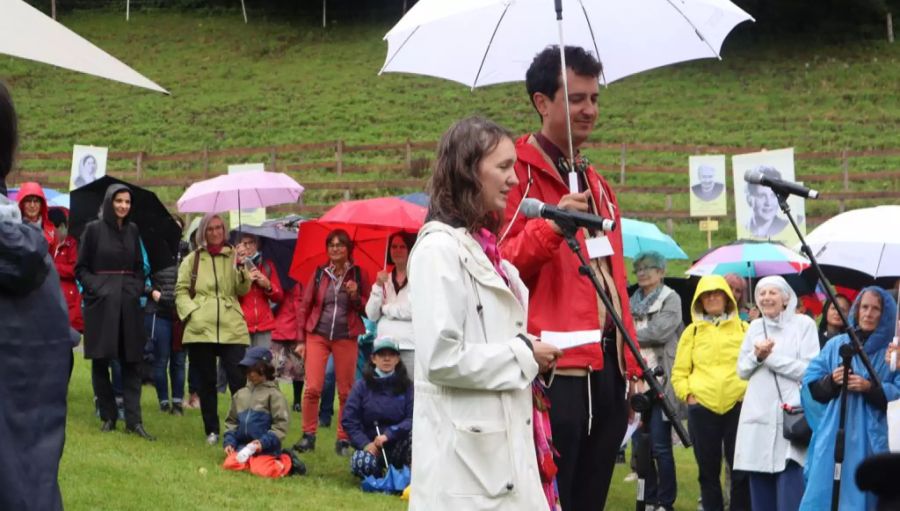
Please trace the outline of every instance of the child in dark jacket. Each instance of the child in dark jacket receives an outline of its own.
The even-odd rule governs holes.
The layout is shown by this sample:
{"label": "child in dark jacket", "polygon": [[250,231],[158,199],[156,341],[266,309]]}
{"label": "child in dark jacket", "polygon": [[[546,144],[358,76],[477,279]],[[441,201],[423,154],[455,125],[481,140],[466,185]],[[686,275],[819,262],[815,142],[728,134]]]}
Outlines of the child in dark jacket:
{"label": "child in dark jacket", "polygon": [[405,367],[400,359],[399,347],[396,341],[386,336],[375,340],[371,361],[362,378],[355,383],[346,403],[342,417],[342,425],[349,437],[351,444],[356,450],[351,459],[351,472],[361,478],[371,475],[381,476],[385,468],[383,450],[391,464],[398,468],[411,463],[411,438],[413,407],[413,388]]}
{"label": "child in dark jacket", "polygon": [[289,428],[289,412],[287,401],[281,393],[274,379],[274,368],[271,363],[272,356],[267,348],[260,346],[248,349],[244,358],[239,364],[246,369],[247,385],[234,395],[229,413],[226,419],[226,429],[223,442],[226,458],[222,468],[238,471],[247,470],[254,474],[262,477],[279,478],[288,475],[301,475],[306,472],[305,465],[291,453],[282,453],[281,444]]}

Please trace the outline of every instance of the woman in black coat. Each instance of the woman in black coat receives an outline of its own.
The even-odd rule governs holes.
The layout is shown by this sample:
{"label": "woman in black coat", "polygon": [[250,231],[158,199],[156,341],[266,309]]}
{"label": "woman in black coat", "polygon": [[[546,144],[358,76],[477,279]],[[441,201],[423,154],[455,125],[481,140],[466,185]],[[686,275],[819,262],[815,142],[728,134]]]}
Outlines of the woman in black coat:
{"label": "woman in black coat", "polygon": [[140,406],[141,384],[139,368],[146,339],[140,298],[144,290],[144,277],[138,225],[128,220],[131,207],[131,191],[124,184],[113,184],[107,189],[99,218],[87,224],[80,241],[80,250],[75,272],[83,288],[84,320],[84,356],[92,361],[92,381],[102,420],[101,431],[114,431],[117,417],[117,409],[109,373],[110,360],[118,359],[122,367],[126,430],[148,440],[155,439],[143,429]]}

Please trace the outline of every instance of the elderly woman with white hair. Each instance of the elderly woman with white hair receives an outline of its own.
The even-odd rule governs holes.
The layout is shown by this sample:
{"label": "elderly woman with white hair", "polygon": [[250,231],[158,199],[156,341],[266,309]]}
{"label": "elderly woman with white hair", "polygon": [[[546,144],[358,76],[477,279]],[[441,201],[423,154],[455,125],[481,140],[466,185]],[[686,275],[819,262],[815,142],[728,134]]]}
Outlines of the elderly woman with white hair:
{"label": "elderly woman with white hair", "polygon": [[738,359],[737,372],[740,378],[749,380],[740,416],[735,450],[734,469],[749,472],[752,508],[779,511],[797,510],[804,493],[803,467],[806,457],[807,445],[801,441],[791,441],[784,437],[784,407],[800,407],[800,390],[803,376],[810,362],[819,352],[817,329],[813,320],[805,315],[795,313],[798,297],[782,277],[770,276],[760,280],[755,289],[755,300],[762,316],[752,322],[745,336]]}

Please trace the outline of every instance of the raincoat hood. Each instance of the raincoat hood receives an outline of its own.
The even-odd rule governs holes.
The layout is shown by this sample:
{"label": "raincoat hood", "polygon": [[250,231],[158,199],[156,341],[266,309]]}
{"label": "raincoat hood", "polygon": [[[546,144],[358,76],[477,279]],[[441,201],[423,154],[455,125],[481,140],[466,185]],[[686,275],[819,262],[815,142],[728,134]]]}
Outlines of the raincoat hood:
{"label": "raincoat hood", "polygon": [[[133,200],[133,195],[129,187],[120,183],[114,183],[107,188],[99,215],[100,219],[112,225],[116,225],[116,214],[113,205],[113,199],[116,194],[123,191],[127,191]],[[123,224],[129,221],[131,210],[123,220]]]}
{"label": "raincoat hood", "polygon": [[736,301],[726,280],[722,276],[716,275],[708,275],[702,277],[698,283],[692,302],[691,309],[692,321],[700,321],[704,320],[704,311],[700,300],[700,296],[705,293],[717,290],[721,290],[726,294],[727,298],[725,309],[726,315],[730,317],[737,311]]}
{"label": "raincoat hood", "polygon": [[17,197],[18,205],[23,217],[21,218],[25,218],[24,207],[24,199],[29,196],[35,196],[41,199],[41,209],[40,213],[41,219],[45,225],[48,221],[48,206],[43,189],[37,182],[26,182],[21,185]]}
{"label": "raincoat hood", "polygon": [[767,287],[775,287],[780,290],[785,297],[786,308],[775,318],[770,318],[764,315],[761,316],[767,325],[782,326],[788,324],[792,318],[796,315],[796,311],[798,302],[798,298],[796,294],[784,278],[780,276],[768,276],[759,280],[755,288],[755,304],[759,303],[761,290]]}
{"label": "raincoat hood", "polygon": [[47,243],[41,232],[21,223],[21,213],[17,204],[0,195],[0,295],[25,295],[40,287],[49,273],[51,261],[48,256],[48,248]]}
{"label": "raincoat hood", "polygon": [[897,312],[897,307],[896,302],[891,294],[882,288],[877,286],[871,286],[863,289],[855,299],[851,308],[848,319],[851,328],[858,329],[859,326],[857,316],[859,304],[864,294],[868,292],[874,292],[880,295],[882,300],[882,312],[879,324],[864,343],[863,347],[865,352],[870,356],[874,354],[879,350],[884,348],[891,342],[894,335],[894,324]]}

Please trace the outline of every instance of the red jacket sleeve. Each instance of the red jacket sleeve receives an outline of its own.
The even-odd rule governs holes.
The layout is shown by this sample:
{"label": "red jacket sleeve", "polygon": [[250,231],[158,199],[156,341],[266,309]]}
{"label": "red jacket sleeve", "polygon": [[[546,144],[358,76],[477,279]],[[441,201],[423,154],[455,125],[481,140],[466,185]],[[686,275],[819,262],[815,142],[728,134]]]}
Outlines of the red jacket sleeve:
{"label": "red jacket sleeve", "polygon": [[278,274],[272,262],[270,261],[264,261],[268,268],[268,274],[267,276],[270,282],[270,290],[266,292],[267,298],[272,302],[277,303],[281,303],[284,298],[283,291]]}
{"label": "red jacket sleeve", "polygon": [[75,273],[74,269],[77,262],[77,242],[73,239],[70,246],[59,256],[54,258],[54,261],[60,278],[64,280],[75,280]]}
{"label": "red jacket sleeve", "polygon": [[314,304],[314,300],[316,271],[314,271],[310,277],[309,282],[303,290],[301,299],[297,307],[297,342],[305,342],[306,338],[306,322],[309,315]]}
{"label": "red jacket sleeve", "polygon": [[527,173],[521,164],[517,164],[515,169],[520,183],[510,191],[504,216],[504,227],[499,231],[506,234],[500,242],[501,255],[519,270],[521,278],[526,281],[530,280],[541,268],[545,263],[551,260],[563,242],[564,238],[555,232],[548,222],[543,219],[527,219],[518,209],[520,204],[524,197],[525,188],[528,180]]}

